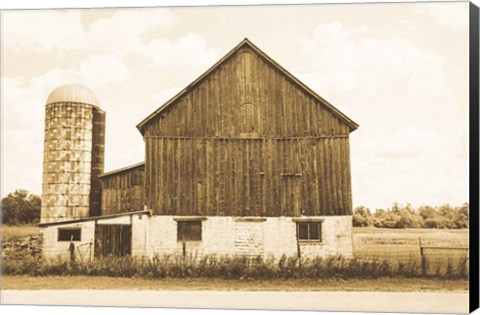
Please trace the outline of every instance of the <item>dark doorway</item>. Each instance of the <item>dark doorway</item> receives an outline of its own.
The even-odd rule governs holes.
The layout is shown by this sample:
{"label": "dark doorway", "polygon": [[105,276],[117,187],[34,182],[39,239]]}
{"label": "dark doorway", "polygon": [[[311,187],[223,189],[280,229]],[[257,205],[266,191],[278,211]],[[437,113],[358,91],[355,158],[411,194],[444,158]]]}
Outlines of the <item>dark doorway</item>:
{"label": "dark doorway", "polygon": [[131,255],[131,225],[123,225],[119,224],[111,225],[102,225],[96,224],[95,233],[95,257],[98,258],[100,257],[117,256],[115,257]]}

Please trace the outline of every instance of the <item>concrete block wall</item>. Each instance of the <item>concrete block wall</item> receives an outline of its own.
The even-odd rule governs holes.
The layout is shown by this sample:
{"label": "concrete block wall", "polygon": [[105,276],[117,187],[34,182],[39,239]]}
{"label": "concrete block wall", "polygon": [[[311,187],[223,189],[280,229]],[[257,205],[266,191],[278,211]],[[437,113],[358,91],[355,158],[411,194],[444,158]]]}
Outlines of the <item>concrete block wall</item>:
{"label": "concrete block wall", "polygon": [[239,255],[250,256],[259,256],[264,255],[264,232],[265,234],[263,223],[262,221],[246,221],[234,220],[233,224],[234,226],[234,245],[235,253]]}
{"label": "concrete block wall", "polygon": [[136,215],[132,217],[132,256],[151,256],[149,249],[149,231],[150,217],[147,215]]}
{"label": "concrete block wall", "polygon": [[[70,256],[69,248],[70,244],[70,241],[58,241],[58,230],[62,228],[81,228],[81,241],[74,241],[74,245],[77,247],[80,245],[86,244],[92,242],[91,251],[91,258],[93,258],[94,252],[94,246],[95,224],[93,220],[79,223],[49,226],[42,228],[43,236],[43,249],[42,254],[45,259],[50,260],[54,260],[59,259],[64,260],[68,260]],[[80,259],[78,252],[80,250],[85,259],[90,258],[90,246],[85,245],[80,247],[77,251],[76,259]]]}
{"label": "concrete block wall", "polygon": [[[298,252],[296,230],[296,224],[291,217],[253,218],[242,218],[211,216],[202,221],[202,241],[186,241],[186,250],[188,254],[200,255],[209,255],[214,254],[221,255],[272,256],[279,258],[283,255],[296,256]],[[142,222],[138,221],[133,222],[133,234],[132,251],[134,255],[143,256],[170,254],[182,254],[182,242],[177,241],[177,224],[175,216],[153,216]],[[299,242],[302,257],[310,257],[336,255],[348,257],[352,256],[352,216],[325,216],[316,218],[322,221],[322,242]],[[147,233],[142,237],[142,232]]]}
{"label": "concrete block wall", "polygon": [[[252,218],[211,216],[202,218],[202,241],[186,241],[186,253],[194,255],[233,255],[273,257],[277,259],[283,255],[290,256],[297,256],[299,247],[302,257],[313,257],[335,255],[352,257],[352,216],[340,216],[308,217],[312,219],[322,220],[322,242],[297,242],[296,223],[292,217]],[[64,259],[69,259],[69,241],[58,241],[58,229],[78,227],[82,229],[81,240],[75,243],[75,247],[92,241],[92,258],[94,251],[95,224],[103,225],[110,224],[132,224],[132,255],[137,257],[170,254],[181,255],[183,251],[183,243],[177,240],[177,219],[186,217],[170,216],[152,216],[136,214],[132,215],[67,224],[48,226],[43,229],[44,237],[43,252],[46,259],[54,259],[60,257]]]}

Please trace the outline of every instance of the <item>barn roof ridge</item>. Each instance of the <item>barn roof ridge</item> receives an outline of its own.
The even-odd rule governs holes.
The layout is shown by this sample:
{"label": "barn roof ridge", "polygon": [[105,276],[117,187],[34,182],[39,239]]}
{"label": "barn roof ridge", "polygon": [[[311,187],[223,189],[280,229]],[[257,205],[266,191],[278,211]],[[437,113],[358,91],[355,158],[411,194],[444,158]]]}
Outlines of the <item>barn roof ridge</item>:
{"label": "barn roof ridge", "polygon": [[346,123],[350,127],[350,131],[356,130],[359,126],[359,125],[318,94],[294,76],[287,70],[270,57],[247,38],[245,38],[219,60],[183,89],[144,119],[135,127],[143,134],[144,127],[148,122],[166,109],[182,96],[188,92],[227,60],[244,46],[248,46],[271,64],[284,75],[312,96],[323,104]]}

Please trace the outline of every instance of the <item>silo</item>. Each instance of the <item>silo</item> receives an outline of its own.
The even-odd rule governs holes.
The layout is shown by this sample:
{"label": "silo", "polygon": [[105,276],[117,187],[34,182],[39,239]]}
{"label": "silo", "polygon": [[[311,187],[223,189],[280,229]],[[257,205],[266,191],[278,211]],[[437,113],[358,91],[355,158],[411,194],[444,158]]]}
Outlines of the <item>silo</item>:
{"label": "silo", "polygon": [[54,222],[100,215],[101,189],[98,177],[103,171],[104,162],[105,120],[105,113],[99,107],[98,100],[92,91],[85,87],[77,84],[67,84],[59,87],[52,91],[48,97],[46,106],[45,125],[44,159],[43,168],[42,197],[41,223]]}

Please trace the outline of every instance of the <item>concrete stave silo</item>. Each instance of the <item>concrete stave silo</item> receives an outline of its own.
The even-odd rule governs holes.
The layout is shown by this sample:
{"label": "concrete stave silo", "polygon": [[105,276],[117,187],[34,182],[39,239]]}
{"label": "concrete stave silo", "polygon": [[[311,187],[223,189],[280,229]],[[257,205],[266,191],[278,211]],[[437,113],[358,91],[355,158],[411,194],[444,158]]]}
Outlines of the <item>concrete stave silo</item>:
{"label": "concrete stave silo", "polygon": [[44,161],[43,169],[41,222],[43,223],[82,218],[100,214],[100,203],[101,189],[98,177],[103,171],[104,155],[105,113],[98,107],[99,103],[92,91],[78,84],[67,84],[59,87],[52,91],[47,99],[45,121]]}

